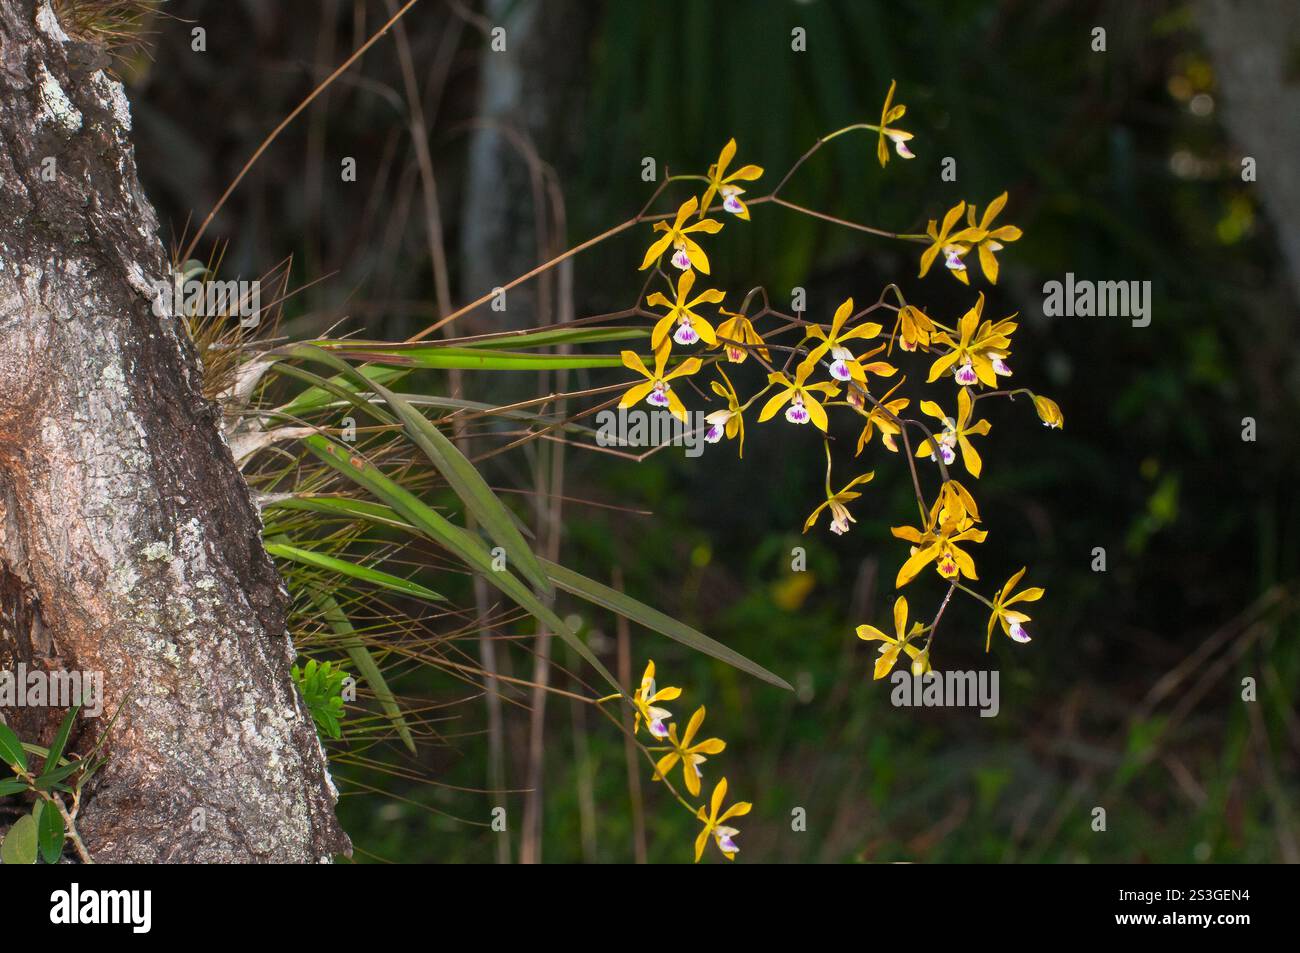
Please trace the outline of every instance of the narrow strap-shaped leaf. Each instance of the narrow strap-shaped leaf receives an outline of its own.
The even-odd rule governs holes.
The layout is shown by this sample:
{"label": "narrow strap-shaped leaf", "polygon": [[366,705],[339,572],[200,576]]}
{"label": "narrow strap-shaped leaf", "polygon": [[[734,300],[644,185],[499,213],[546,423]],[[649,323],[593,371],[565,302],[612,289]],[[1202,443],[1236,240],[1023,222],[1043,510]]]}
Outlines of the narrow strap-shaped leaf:
{"label": "narrow strap-shaped leaf", "polygon": [[[278,409],[288,415],[298,416],[328,406],[336,399],[336,395],[330,390],[317,387],[312,387],[303,391],[287,404]],[[378,380],[384,383],[393,383],[411,372],[407,369],[373,365],[355,369],[367,380]],[[330,380],[331,384],[355,390],[337,377]],[[364,389],[369,389],[368,383]]]}
{"label": "narrow strap-shaped leaf", "polygon": [[90,751],[79,759],[77,766],[84,769],[79,781],[79,785],[83,786],[87,784],[93,775],[107,763],[107,758],[100,756],[103,749],[126,705],[130,702],[134,688],[134,683],[130,683],[123,694],[117,708],[106,726],[100,731],[98,739]]}
{"label": "narrow strap-shaped leaf", "polygon": [[73,725],[82,704],[78,703],[70,708],[64,717],[51,744],[45,763],[43,773],[48,770],[57,767],[59,760],[62,756]]}
{"label": "narrow strap-shaped leaf", "polygon": [[518,349],[548,346],[611,342],[647,338],[650,334],[649,328],[619,327],[597,327],[555,328],[532,331],[500,333],[479,338],[455,339],[446,341],[443,346],[489,349]]}
{"label": "narrow strap-shaped leaf", "polygon": [[658,632],[695,650],[718,659],[760,679],[787,690],[794,690],[788,682],[737,652],[673,618],[616,590],[551,561],[542,560],[544,568],[556,585],[562,589],[612,611],[634,622]]}
{"label": "narrow strap-shaped leaf", "polygon": [[505,549],[508,556],[533,585],[549,596],[554,590],[531,548],[523,537],[509,512],[476,469],[451,440],[407,402],[381,385],[375,384],[375,390],[401,418],[410,436],[444,477],[491,538]]}
{"label": "narrow strap-shaped leaf", "polygon": [[551,632],[558,635],[565,641],[612,686],[622,691],[621,685],[581,639],[523,583],[507,570],[494,570],[492,556],[480,538],[453,524],[364,460],[353,457],[347,449],[320,434],[304,438],[304,445],[320,459],[368,490],[431,539],[454,554],[533,616]]}
{"label": "narrow strap-shaped leaf", "polygon": [[308,495],[271,499],[263,504],[266,510],[278,508],[303,510],[323,513],[344,518],[359,519],[375,525],[405,530],[409,532],[419,532],[410,523],[399,517],[391,507],[370,501],[352,498],[320,495]]}
{"label": "narrow strap-shaped leaf", "polygon": [[[478,347],[451,347],[443,344],[402,346],[386,345],[370,348],[347,341],[328,349],[338,356],[385,366],[409,368],[501,371],[613,368],[624,366],[619,354],[540,354],[496,350]],[[653,363],[653,356],[643,357]]]}
{"label": "narrow strap-shaped leaf", "polygon": [[388,589],[410,596],[431,601],[444,601],[444,596],[415,582],[368,567],[321,553],[287,544],[275,542],[266,544],[266,549],[271,555],[303,564],[336,572]]}
{"label": "narrow strap-shaped leaf", "polygon": [[[372,389],[402,421],[409,436],[430,460],[492,539],[505,550],[508,556],[533,585],[548,595],[554,594],[551,584],[507,509],[472,464],[460,451],[453,442],[408,402],[376,381],[371,381]],[[346,374],[356,372],[345,362],[319,348],[309,345],[296,345],[283,349],[296,356],[323,362]]]}
{"label": "narrow strap-shaped leaf", "polygon": [[379,703],[405,745],[413,754],[417,751],[412,735],[400,708],[379,667],[363,640],[357,635],[350,621],[333,596],[315,587],[308,587],[308,592],[327,622],[340,638],[341,644],[366,680]]}
{"label": "narrow strap-shaped leaf", "polygon": [[54,787],[71,775],[85,767],[85,762],[78,760],[66,765],[51,768],[43,773],[35,780],[34,785],[37,789],[46,790]]}
{"label": "narrow strap-shaped leaf", "polygon": [[443,409],[480,411],[489,416],[503,419],[524,421],[546,427],[556,432],[568,432],[594,435],[598,433],[598,429],[569,420],[564,420],[548,415],[533,413],[519,409],[504,409],[495,404],[437,395],[417,394],[405,392],[399,395],[416,407],[431,406]]}
{"label": "narrow strap-shaped leaf", "polygon": [[[276,373],[305,381],[316,388],[349,403],[368,415],[386,424],[394,423],[393,418],[378,405],[362,396],[357,391],[290,364],[282,363],[276,366]],[[366,380],[360,375],[357,371],[357,380]]]}
{"label": "narrow strap-shaped leaf", "polygon": [[0,797],[7,796],[27,790],[27,783],[18,779],[6,779],[0,781]]}

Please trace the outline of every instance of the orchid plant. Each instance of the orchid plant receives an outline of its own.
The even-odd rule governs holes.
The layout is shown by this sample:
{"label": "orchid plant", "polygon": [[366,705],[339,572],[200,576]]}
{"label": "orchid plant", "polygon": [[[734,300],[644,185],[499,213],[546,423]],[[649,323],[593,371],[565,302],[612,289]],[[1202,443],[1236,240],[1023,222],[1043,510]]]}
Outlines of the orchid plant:
{"label": "orchid plant", "polygon": [[[1028,616],[1011,606],[1043,597],[1041,587],[1013,592],[1027,570],[1022,569],[989,599],[964,583],[979,580],[971,547],[987,540],[973,493],[950,470],[958,462],[971,479],[979,479],[984,465],[974,439],[988,434],[992,425],[976,412],[979,401],[1027,395],[1044,425],[1061,428],[1064,418],[1054,400],[1024,388],[1000,388],[1001,379],[1013,375],[1009,363],[1017,317],[985,318],[985,293],[951,326],[909,303],[901,287],[891,284],[870,304],[859,309],[850,297],[837,307],[826,323],[772,307],[762,287],[749,292],[734,311],[723,308],[729,293],[716,287],[693,295],[697,272],[709,274],[709,258],[697,239],[722,232],[725,222],[706,217],[719,212],[746,222],[762,204],[776,204],[890,239],[923,244],[918,277],[925,277],[941,255],[947,273],[963,284],[971,284],[970,256],[991,286],[1000,276],[996,254],[1023,236],[1020,227],[995,223],[1009,201],[1006,192],[990,201],[979,216],[977,206],[961,201],[921,234],[896,234],[809,210],[784,200],[779,193],[794,171],[826,142],[857,129],[876,133],[878,164],[886,168],[892,147],[901,158],[912,159],[913,134],[897,127],[907,108],[894,102],[896,86],[891,82],[878,125],[856,124],[819,139],[770,193],[742,201],[739,182],[754,183],[765,171],[752,163],[727,174],[739,150],[732,138],[704,176],[670,176],[666,183],[704,181],[703,197],[690,196],[653,224],[655,236],[639,267],[666,286],[643,297],[646,304],[632,313],[652,318],[653,374],[633,351],[623,351],[622,362],[646,378],[622,394],[618,406],[627,409],[643,400],[687,421],[687,406],[669,382],[712,372],[711,388],[727,405],[706,415],[709,443],[734,440],[743,448],[744,418],[758,400],[757,424],[812,425],[826,444],[826,498],[812,510],[802,530],[811,532],[828,511],[830,533],[847,534],[855,521],[852,512],[877,470],[856,474],[835,491],[832,476],[836,421],[842,415],[862,424],[855,457],[864,453],[878,429],[884,451],[906,459],[920,517],[920,525],[894,527],[891,534],[910,546],[894,580],[901,591],[931,566],[947,587],[931,620],[909,619],[908,600],[900,594],[895,603],[893,637],[872,625],[858,626],[859,638],[881,643],[873,678],[885,678],[905,654],[915,676],[931,671],[938,624],[955,591],[970,596],[990,610],[987,643],[997,627],[1016,643],[1029,642]],[[677,696],[677,689],[656,689],[652,663],[631,701],[654,738],[670,742],[654,773],[659,781],[680,761],[689,793],[699,794],[703,754],[720,752],[725,744],[718,738],[692,746],[705,710],[699,707],[680,739],[670,714],[655,704]],[[717,782],[710,808],[696,809],[704,827],[697,842],[696,859],[711,835],[728,860],[736,856],[736,830],[722,823],[750,810],[744,802],[723,812],[727,781]],[[743,398],[722,368],[752,359],[766,371],[766,385]],[[894,397],[908,379],[899,359],[919,352],[930,361],[922,373],[929,396]],[[928,496],[913,458],[927,458],[937,466],[938,487]],[[915,398],[922,417],[907,414]],[[784,334],[796,337],[793,343],[777,343]],[[717,306],[716,319],[703,309]],[[876,316],[889,317],[890,330]]]}
{"label": "orchid plant", "polygon": [[[945,611],[957,591],[979,602],[990,612],[986,644],[998,627],[1015,643],[1029,642],[1029,617],[1017,607],[1044,595],[1040,587],[1017,590],[1024,568],[989,598],[967,585],[980,581],[972,548],[988,539],[973,492],[953,474],[959,457],[964,479],[978,480],[985,465],[975,442],[991,431],[979,402],[1025,396],[1046,427],[1061,428],[1064,417],[1054,400],[1025,388],[1007,388],[1017,316],[985,317],[986,297],[981,291],[960,318],[948,323],[910,302],[899,284],[889,284],[864,307],[847,297],[822,321],[798,308],[787,314],[774,306],[765,288],[756,286],[737,299],[712,272],[706,244],[735,221],[750,223],[764,206],[774,206],[877,237],[921,246],[918,278],[924,278],[941,257],[947,273],[966,287],[972,282],[971,260],[991,287],[999,280],[998,254],[1023,236],[1019,227],[998,222],[1009,201],[1005,192],[980,209],[963,200],[917,234],[895,232],[803,207],[783,197],[784,186],[825,144],[855,131],[874,134],[878,165],[885,170],[892,154],[912,160],[915,135],[899,127],[907,112],[891,82],[878,123],[854,123],[818,139],[764,195],[747,194],[766,172],[759,164],[737,164],[738,144],[731,138],[704,174],[666,174],[640,213],[444,317],[406,342],[405,349],[493,298],[617,234],[650,226],[637,271],[647,274],[634,306],[601,319],[630,319],[639,326],[594,327],[590,318],[537,332],[540,339],[578,343],[648,336],[651,351],[575,357],[574,367],[622,366],[636,373],[636,381],[549,397],[571,399],[614,391],[613,397],[584,414],[616,404],[626,410],[644,402],[689,426],[692,412],[686,399],[717,397],[723,403],[699,411],[707,444],[734,443],[743,458],[746,417],[766,426],[809,428],[823,441],[827,463],[825,493],[805,522],[803,532],[817,531],[823,512],[833,534],[849,534],[869,483],[879,483],[878,467],[835,480],[835,449],[844,423],[859,428],[853,461],[867,454],[904,461],[918,507],[918,525],[892,527],[892,536],[908,545],[894,580],[901,591],[932,569],[944,586],[932,617],[911,618],[908,600],[900,594],[894,604],[894,636],[868,623],[857,628],[859,638],[880,644],[873,678],[885,678],[905,656],[914,675],[926,675],[934,663],[936,634]],[[726,748],[720,737],[697,742],[706,709],[699,705],[683,730],[665,705],[682,696],[681,688],[659,686],[652,660],[635,689],[592,700],[599,705],[620,700],[630,706],[632,737],[645,725],[651,741],[642,747],[659,780],[703,826],[694,845],[698,861],[711,837],[727,860],[736,857],[738,830],[725,822],[750,812],[747,801],[724,808],[728,780],[719,777],[706,807],[679,794],[668,777],[680,765],[686,793],[696,799],[704,788],[706,761]],[[667,210],[655,211],[666,190],[699,186]],[[763,371],[754,391],[744,390],[741,367],[751,360]],[[357,350],[371,361],[406,359],[399,348]],[[933,471],[917,465],[917,459],[932,461]],[[909,374],[905,361],[924,362]],[[569,416],[550,430],[575,422]],[[498,351],[501,360],[521,357]]]}

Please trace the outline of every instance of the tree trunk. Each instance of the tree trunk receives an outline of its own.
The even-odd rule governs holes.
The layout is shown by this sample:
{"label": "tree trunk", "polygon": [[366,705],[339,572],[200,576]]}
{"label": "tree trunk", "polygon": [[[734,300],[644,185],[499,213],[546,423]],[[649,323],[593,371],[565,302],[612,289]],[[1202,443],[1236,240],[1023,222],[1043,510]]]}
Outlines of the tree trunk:
{"label": "tree trunk", "polygon": [[1256,160],[1259,194],[1277,232],[1293,294],[1300,301],[1300,197],[1300,178],[1295,173],[1295,158],[1300,149],[1300,19],[1300,6],[1293,0],[1202,0],[1195,6],[1214,65],[1217,83],[1227,102],[1222,113],[1227,129],[1246,153]]}
{"label": "tree trunk", "polygon": [[[480,55],[477,124],[470,139],[461,220],[462,297],[471,301],[527,271],[546,258],[548,242],[563,243],[566,236],[554,234],[553,223],[547,220],[546,186],[529,159],[566,171],[587,143],[582,117],[590,37],[596,23],[597,6],[576,0],[488,0],[485,13],[493,25],[504,28],[505,51],[485,48]],[[457,334],[481,333],[553,322],[551,274],[510,291],[504,311],[482,308],[454,328]]]}
{"label": "tree trunk", "polygon": [[[170,274],[152,210],[141,192],[129,139],[130,115],[122,87],[99,68],[101,54],[64,34],[46,0],[0,0],[0,500],[0,667],[103,673],[104,712],[73,736],[78,751],[88,750],[122,706],[103,749],[108,760],[87,791],[78,827],[95,861],[314,861],[351,849],[332,812],[336,796],[313,724],[289,676],[294,653],[285,628],[287,594],[261,543],[259,517],[219,430],[219,411],[201,396],[200,367],[169,299],[155,290]],[[47,742],[63,711],[14,707],[0,712],[25,740]]]}

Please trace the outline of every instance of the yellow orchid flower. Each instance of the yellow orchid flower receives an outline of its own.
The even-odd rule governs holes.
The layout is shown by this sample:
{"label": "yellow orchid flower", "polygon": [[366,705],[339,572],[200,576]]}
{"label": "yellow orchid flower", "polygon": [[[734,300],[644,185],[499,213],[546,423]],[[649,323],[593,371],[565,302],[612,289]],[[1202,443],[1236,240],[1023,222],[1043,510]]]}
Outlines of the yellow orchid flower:
{"label": "yellow orchid flower", "polygon": [[819,360],[829,351],[833,360],[830,366],[831,376],[842,382],[855,379],[849,365],[853,360],[853,356],[844,343],[848,341],[869,339],[878,335],[883,327],[874,322],[864,322],[847,331],[842,329],[853,311],[853,298],[848,298],[839,307],[834,314],[829,332],[823,330],[820,325],[814,324],[807,329],[807,338],[822,341],[809,352],[808,360],[814,362]]}
{"label": "yellow orchid flower", "polygon": [[652,229],[657,232],[665,232],[649,248],[639,269],[646,270],[671,246],[675,249],[671,260],[673,265],[683,271],[693,267],[705,274],[709,274],[709,260],[703,250],[689,235],[696,232],[713,234],[721,230],[723,223],[710,219],[702,219],[690,225],[685,224],[686,220],[698,210],[700,204],[694,196],[679,206],[674,222],[671,226],[663,221],[656,222]]}
{"label": "yellow orchid flower", "polygon": [[644,719],[651,735],[660,739],[669,738],[669,732],[665,725],[666,720],[671,717],[671,713],[664,709],[655,706],[657,702],[673,700],[681,696],[681,689],[676,687],[656,688],[654,661],[649,659],[643,675],[640,686],[632,696],[632,703],[635,709],[634,733],[639,732],[640,722]]}
{"label": "yellow orchid flower", "polygon": [[951,348],[949,352],[936,359],[931,366],[927,382],[932,383],[946,371],[956,365],[953,372],[956,382],[963,387],[981,382],[990,387],[997,387],[997,375],[1009,376],[1011,372],[1004,360],[1010,349],[1009,335],[1018,327],[1010,318],[1001,320],[995,325],[988,321],[980,322],[985,299],[981,291],[974,306],[963,315],[958,324],[959,340],[955,342],[945,331],[934,335],[931,342]]}
{"label": "yellow orchid flower", "polygon": [[973,204],[967,208],[968,240],[977,249],[979,262],[986,279],[992,284],[996,284],[999,271],[999,266],[994,253],[1002,249],[1005,242],[1014,242],[1022,237],[1022,230],[1016,226],[1010,225],[992,228],[993,221],[1005,206],[1008,196],[1006,191],[989,203],[978,225],[975,220],[976,208]]}
{"label": "yellow orchid flower", "polygon": [[744,181],[754,181],[761,177],[764,170],[755,164],[746,165],[727,176],[726,171],[737,150],[736,142],[733,137],[723,148],[716,163],[710,165],[708,173],[708,186],[701,201],[699,214],[703,217],[715,195],[720,193],[723,197],[723,209],[743,220],[748,221],[750,217],[747,205],[738,197],[745,192],[734,183]]}
{"label": "yellow orchid flower", "polygon": [[727,320],[720,323],[715,331],[718,343],[723,346],[728,362],[742,364],[749,356],[749,348],[755,348],[765,361],[770,360],[770,354],[761,336],[757,333],[751,320],[744,315],[727,311],[720,307],[719,313],[727,316]]}
{"label": "yellow orchid flower", "polygon": [[728,860],[733,860],[739,849],[733,838],[740,832],[734,828],[723,824],[726,820],[748,814],[752,808],[752,804],[748,802],[738,802],[725,810],[721,809],[727,793],[727,780],[723,777],[714,788],[709,810],[702,806],[698,809],[696,817],[705,825],[695,841],[695,861],[698,862],[702,856],[709,837],[713,836],[719,849]]}
{"label": "yellow orchid flower", "polygon": [[1063,415],[1057,403],[1051,399],[1041,395],[1033,395],[1033,401],[1035,409],[1045,426],[1052,428],[1063,428]]}
{"label": "yellow orchid flower", "polygon": [[1031,617],[1021,612],[1008,609],[1014,603],[1038,601],[1045,593],[1045,589],[1038,587],[1031,587],[1012,595],[1012,591],[1025,574],[1027,568],[1023,567],[1012,576],[993,600],[993,610],[988,623],[986,642],[986,653],[991,645],[991,638],[995,624],[1000,623],[1003,630],[1014,641],[1025,643],[1032,640],[1023,628],[1023,624],[1031,621]]}
{"label": "yellow orchid flower", "polygon": [[859,455],[870,441],[876,429],[880,429],[882,442],[890,452],[898,452],[895,437],[901,432],[901,428],[894,421],[910,403],[909,398],[900,398],[890,401],[890,397],[904,381],[901,381],[888,391],[866,415],[866,422],[857,442],[855,456]]}
{"label": "yellow orchid flower", "polygon": [[969,516],[955,522],[937,524],[938,501],[936,501],[924,530],[912,527],[893,527],[890,532],[896,537],[912,543],[911,555],[896,575],[896,587],[900,588],[909,582],[930,562],[936,562],[936,569],[942,577],[951,580],[960,574],[970,579],[977,579],[974,561],[958,544],[964,542],[983,543],[988,532],[974,528],[973,521]]}
{"label": "yellow orchid flower", "polygon": [[813,395],[814,391],[830,397],[838,396],[839,388],[830,382],[806,383],[816,362],[805,360],[796,367],[794,380],[790,379],[784,372],[769,373],[769,382],[783,388],[766,403],[759,416],[759,422],[764,422],[772,418],[780,408],[788,402],[791,406],[786,410],[785,417],[791,423],[804,424],[811,420],[823,432],[827,431],[828,421],[825,409]]}
{"label": "yellow orchid flower", "polygon": [[905,305],[899,308],[896,326],[901,332],[899,344],[904,351],[913,351],[919,346],[928,346],[935,329],[933,321],[922,310],[910,305]]}
{"label": "yellow orchid flower", "polygon": [[648,370],[639,355],[629,350],[621,351],[621,357],[623,365],[636,371],[646,378],[646,382],[635,385],[625,392],[619,404],[620,409],[627,409],[643,399],[655,407],[668,407],[671,413],[685,424],[687,420],[687,413],[684,405],[668,383],[672,379],[692,375],[700,369],[702,363],[699,358],[692,357],[682,362],[674,369],[665,375],[664,370],[671,346],[666,341],[655,353],[656,362],[653,374]]}
{"label": "yellow orchid flower", "polygon": [[711,385],[713,392],[727,401],[727,408],[706,414],[705,420],[709,427],[705,435],[705,440],[710,443],[718,443],[724,435],[728,439],[738,439],[739,457],[743,459],[744,431],[743,409],[740,404],[737,393],[723,370],[717,367],[726,385],[714,380]]}
{"label": "yellow orchid flower", "polygon": [[803,528],[805,534],[814,526],[823,511],[829,509],[832,516],[830,530],[839,536],[849,531],[851,523],[856,522],[844,504],[860,497],[862,493],[852,490],[856,486],[864,484],[873,479],[874,471],[855,477],[837,493],[830,492],[828,471],[827,496],[825,501],[815,508],[806,521]]}
{"label": "yellow orchid flower", "polygon": [[[867,373],[882,377],[892,377],[899,369],[885,361],[868,361],[868,359],[878,354],[886,349],[886,345],[882,344],[877,347],[856,357],[851,356],[843,361],[843,369],[848,375],[847,379],[861,386],[863,390],[867,389]],[[855,388],[849,388],[848,401],[860,410],[865,406],[865,399]],[[836,370],[834,362],[831,367],[831,372],[834,377]]]}
{"label": "yellow orchid flower", "polygon": [[672,340],[681,345],[690,345],[702,339],[710,346],[716,345],[717,341],[713,326],[693,309],[702,304],[718,304],[725,298],[725,292],[714,289],[705,290],[691,299],[690,294],[696,280],[695,271],[687,269],[677,278],[676,301],[672,303],[662,292],[656,292],[647,297],[647,305],[654,307],[666,307],[668,311],[656,324],[652,332],[651,345],[656,351],[664,342],[670,327],[676,322],[677,327]]}
{"label": "yellow orchid flower", "polygon": [[[1016,315],[1014,314],[995,323],[984,321],[976,337],[985,342],[987,355],[997,376],[1012,376],[1012,371],[1005,360],[1009,356],[1010,336],[1018,328],[1018,324],[1012,320]],[[997,339],[1006,339],[1006,344],[993,343]]]}
{"label": "yellow orchid flower", "polygon": [[953,275],[964,284],[970,284],[962,256],[970,249],[969,230],[965,229],[953,234],[952,229],[957,225],[965,211],[966,205],[964,200],[950,209],[945,215],[940,228],[934,219],[928,222],[926,233],[933,243],[922,252],[919,277],[924,277],[940,252],[944,253],[946,266]]}
{"label": "yellow orchid flower", "polygon": [[943,524],[953,524],[960,523],[968,517],[975,522],[981,521],[975,501],[967,489],[955,479],[950,479],[941,486],[938,498],[938,523]]}
{"label": "yellow orchid flower", "polygon": [[880,641],[879,656],[875,664],[873,678],[877,680],[883,678],[892,671],[900,653],[904,650],[914,661],[913,673],[919,675],[929,670],[928,649],[922,650],[911,643],[925,632],[925,627],[920,621],[914,623],[908,632],[908,604],[905,597],[899,596],[894,605],[893,614],[896,637],[891,637],[876,627],[869,625],[859,625],[856,630],[858,637],[866,641]]}
{"label": "yellow orchid flower", "polygon": [[718,738],[711,738],[693,745],[692,741],[702,724],[705,716],[705,709],[702,705],[692,716],[682,737],[678,740],[676,723],[669,726],[669,742],[673,750],[665,755],[657,762],[653,780],[665,779],[676,764],[681,761],[685,785],[692,796],[699,796],[702,775],[699,766],[707,760],[705,756],[721,753],[725,748],[725,742]]}
{"label": "yellow orchid flower", "polygon": [[882,169],[886,166],[889,159],[889,151],[886,145],[886,139],[890,140],[899,156],[905,159],[916,158],[907,146],[906,142],[913,138],[912,134],[901,130],[890,128],[889,124],[902,118],[906,112],[906,105],[892,105],[897,82],[892,80],[882,109],[877,148],[877,156]]}
{"label": "yellow orchid flower", "polygon": [[954,446],[959,447],[964,466],[971,475],[978,478],[982,468],[982,460],[969,439],[971,435],[986,435],[992,427],[986,419],[972,423],[970,419],[973,412],[973,399],[968,388],[962,387],[958,394],[958,414],[956,419],[946,416],[934,401],[922,401],[920,410],[944,423],[944,431],[937,437],[938,447],[930,437],[925,437],[915,456],[941,456],[946,466],[951,464],[955,458]]}

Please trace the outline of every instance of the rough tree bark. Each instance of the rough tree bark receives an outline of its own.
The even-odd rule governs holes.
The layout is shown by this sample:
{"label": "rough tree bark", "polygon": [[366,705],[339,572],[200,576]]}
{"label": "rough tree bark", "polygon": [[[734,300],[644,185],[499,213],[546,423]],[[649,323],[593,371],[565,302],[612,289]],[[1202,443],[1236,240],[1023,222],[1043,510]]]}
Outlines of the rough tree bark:
{"label": "rough tree bark", "polygon": [[[0,0],[0,601],[0,666],[104,673],[105,714],[82,729],[79,749],[92,745],[120,703],[124,708],[106,743],[107,765],[92,783],[78,827],[96,861],[313,861],[351,849],[333,814],[336,796],[315,730],[288,673],[293,653],[285,627],[287,595],[261,543],[259,518],[219,431],[219,411],[201,396],[197,361],[166,297],[162,319],[154,315],[157,281],[170,276],[152,209],[141,192],[129,139],[130,113],[121,86],[100,70],[95,50],[66,36],[46,1]],[[0,713],[26,739],[48,741],[62,711],[13,707]]]}

